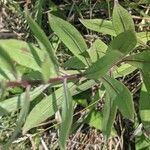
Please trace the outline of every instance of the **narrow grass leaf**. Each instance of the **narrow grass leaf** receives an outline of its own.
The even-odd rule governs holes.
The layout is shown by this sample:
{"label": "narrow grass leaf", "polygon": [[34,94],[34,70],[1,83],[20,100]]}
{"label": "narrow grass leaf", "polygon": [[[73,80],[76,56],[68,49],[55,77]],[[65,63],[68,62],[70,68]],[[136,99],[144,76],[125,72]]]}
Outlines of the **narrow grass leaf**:
{"label": "narrow grass leaf", "polygon": [[59,143],[61,150],[65,150],[66,148],[66,142],[69,136],[70,131],[72,123],[73,117],[73,100],[71,94],[67,85],[67,80],[64,80],[63,86],[64,92],[63,90],[64,94],[64,99],[62,103],[61,111],[61,115],[62,121],[60,125],[59,134]]}
{"label": "narrow grass leaf", "polygon": [[43,7],[43,6],[45,2],[45,0],[39,0],[35,2],[35,5],[33,9],[35,12],[34,17],[37,23],[41,26],[42,24],[42,19],[43,9],[42,11]]}
{"label": "narrow grass leaf", "polygon": [[80,19],[80,22],[87,28],[94,31],[110,35],[115,36],[116,36],[116,34],[113,26],[111,21],[106,20],[102,19]]}
{"label": "narrow grass leaf", "polygon": [[30,95],[29,93],[30,87],[27,87],[24,99],[23,100],[23,106],[20,112],[17,123],[16,122],[16,127],[12,135],[9,140],[6,144],[7,145],[4,145],[3,149],[5,150],[9,149],[9,148],[11,144],[16,138],[21,131],[22,126],[25,121],[27,115],[29,110],[30,102]]}
{"label": "narrow grass leaf", "polygon": [[[74,55],[75,56],[85,63],[88,64],[89,59],[88,56],[89,58],[87,51],[86,53],[87,49],[88,49],[84,39],[83,38],[77,29],[72,25],[66,21],[62,19],[50,14],[49,17],[49,23],[52,29],[57,35],[66,46]],[[86,54],[86,56],[85,57],[81,55],[84,51]]]}
{"label": "narrow grass leaf", "polygon": [[129,31],[135,31],[134,23],[132,18],[130,14],[129,15],[128,11],[123,8],[118,2],[118,0],[115,0],[115,2],[113,10],[112,20],[113,26],[117,34],[117,35],[125,31],[131,30]]}
{"label": "narrow grass leaf", "polygon": [[55,55],[51,44],[49,40],[43,31],[39,26],[31,17],[32,16],[28,16],[30,15],[26,12],[26,18],[31,29],[35,36],[38,40],[44,47],[44,49],[43,49],[45,52],[49,57],[50,64],[49,68],[53,71],[51,71],[51,74],[52,72],[51,77],[56,77],[58,73],[58,64],[57,59]]}

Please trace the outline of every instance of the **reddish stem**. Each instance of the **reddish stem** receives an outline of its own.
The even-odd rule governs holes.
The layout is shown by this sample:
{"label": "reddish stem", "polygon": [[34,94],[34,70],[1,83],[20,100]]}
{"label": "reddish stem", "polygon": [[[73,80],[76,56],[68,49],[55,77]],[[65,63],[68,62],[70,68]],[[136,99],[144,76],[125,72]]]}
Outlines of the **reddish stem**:
{"label": "reddish stem", "polygon": [[[44,84],[43,80],[21,80],[19,81],[10,81],[5,83],[6,87],[27,87],[29,85],[33,86],[34,85],[40,84]],[[82,76],[81,74],[75,74],[73,75],[67,75],[54,78],[49,79],[49,81],[47,83],[57,84],[63,82],[65,78],[66,79],[68,80],[68,81],[80,79]]]}

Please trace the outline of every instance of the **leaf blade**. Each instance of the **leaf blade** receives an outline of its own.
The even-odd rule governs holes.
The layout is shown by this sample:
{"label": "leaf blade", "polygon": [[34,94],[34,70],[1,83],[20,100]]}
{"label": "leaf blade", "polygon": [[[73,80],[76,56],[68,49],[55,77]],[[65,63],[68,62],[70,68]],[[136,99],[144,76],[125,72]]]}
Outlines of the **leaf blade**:
{"label": "leaf blade", "polygon": [[131,16],[128,12],[128,11],[123,8],[118,2],[119,1],[115,1],[114,7],[113,9],[112,22],[115,30],[117,34],[119,34],[125,31],[128,31],[129,30],[134,32],[135,30],[134,24],[133,20]]}

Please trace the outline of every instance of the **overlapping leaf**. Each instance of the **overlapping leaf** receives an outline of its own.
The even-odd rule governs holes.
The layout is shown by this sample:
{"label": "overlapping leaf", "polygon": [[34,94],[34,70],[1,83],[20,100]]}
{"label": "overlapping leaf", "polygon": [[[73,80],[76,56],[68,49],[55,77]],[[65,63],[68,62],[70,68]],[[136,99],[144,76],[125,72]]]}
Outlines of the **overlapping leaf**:
{"label": "overlapping leaf", "polygon": [[99,59],[88,68],[85,72],[85,76],[88,78],[98,79],[107,73],[107,71],[119,61],[136,46],[137,41],[134,33],[129,31],[127,31],[120,34],[111,42],[109,47],[108,48],[106,55]]}
{"label": "overlapping leaf", "polygon": [[79,21],[87,28],[94,31],[110,35],[115,36],[116,34],[113,26],[111,21],[106,20],[102,19],[83,19]]}
{"label": "overlapping leaf", "polygon": [[107,138],[109,138],[112,128],[116,115],[117,111],[117,107],[116,105],[112,99],[111,95],[107,94],[106,93],[105,103],[103,113],[103,118],[102,127],[102,131],[106,137]]}
{"label": "overlapping leaf", "polygon": [[[0,116],[2,116],[11,112],[15,111],[19,109],[23,106],[23,100],[25,96],[25,93],[22,93],[21,95],[10,98],[0,102]],[[34,91],[29,92],[30,96],[30,101],[34,100],[34,99],[40,95],[49,85],[42,85],[38,87],[33,90]]]}
{"label": "overlapping leaf", "polygon": [[[61,40],[68,48],[74,55],[86,64],[88,63],[88,58],[89,60],[88,52],[87,54],[86,51],[88,49],[84,39],[83,38],[79,32],[76,28],[66,21],[53,15],[49,15],[49,23],[52,29],[57,35]],[[80,54],[84,53],[82,52],[86,53],[86,54],[86,56],[84,57]]]}
{"label": "overlapping leaf", "polygon": [[58,74],[58,64],[57,59],[54,53],[53,49],[49,40],[43,31],[39,26],[31,17],[31,16],[28,15],[28,13],[26,13],[26,18],[31,29],[34,34],[34,35],[37,39],[37,40],[40,44],[38,45],[42,45],[43,49],[41,50],[45,51],[45,55],[48,55],[49,57],[49,77],[56,77]]}
{"label": "overlapping leaf", "polygon": [[113,11],[112,20],[113,26],[117,34],[117,35],[121,33],[129,30],[131,31],[135,31],[134,23],[132,18],[131,16],[126,9],[123,8],[118,2],[118,0],[115,0],[115,3]]}
{"label": "overlapping leaf", "polygon": [[125,86],[120,82],[119,81],[108,76],[105,76],[101,79],[104,85],[111,97],[110,97],[113,103],[114,100],[116,106],[117,106],[120,111],[124,117],[125,117],[129,119],[133,120],[134,116],[134,110],[133,99],[130,92],[127,88],[126,86]]}
{"label": "overlapping leaf", "polygon": [[64,92],[64,101],[63,99],[61,110],[62,110],[61,113],[61,117],[62,121],[60,125],[59,132],[59,143],[61,150],[65,150],[66,148],[66,142],[69,136],[70,131],[72,123],[73,117],[73,100],[71,94],[67,85],[67,80],[64,80],[63,86]]}
{"label": "overlapping leaf", "polygon": [[23,101],[23,106],[20,112],[17,123],[16,124],[15,130],[14,131],[12,135],[8,141],[4,146],[3,149],[7,150],[7,148],[8,150],[11,144],[15,139],[19,133],[20,131],[21,133],[21,128],[23,124],[24,123],[29,110],[30,102],[30,95],[29,93],[30,87],[27,87]]}
{"label": "overlapping leaf", "polygon": [[[55,114],[60,107],[62,103],[63,99],[63,95],[62,90],[63,92],[63,87],[61,87],[52,94],[45,98],[39,103],[34,107],[27,118],[26,122],[23,128],[24,133],[25,132],[34,127],[35,127],[48,118]],[[78,86],[72,83],[69,83],[68,86],[70,90],[71,94],[71,96],[75,95],[88,89],[94,85],[97,84],[92,80],[91,80],[84,83],[77,87]]]}
{"label": "overlapping leaf", "polygon": [[124,61],[134,66],[135,67],[142,69],[143,69],[148,72],[149,70],[150,72],[150,50],[148,49],[140,53],[133,55],[131,55],[125,58]]}

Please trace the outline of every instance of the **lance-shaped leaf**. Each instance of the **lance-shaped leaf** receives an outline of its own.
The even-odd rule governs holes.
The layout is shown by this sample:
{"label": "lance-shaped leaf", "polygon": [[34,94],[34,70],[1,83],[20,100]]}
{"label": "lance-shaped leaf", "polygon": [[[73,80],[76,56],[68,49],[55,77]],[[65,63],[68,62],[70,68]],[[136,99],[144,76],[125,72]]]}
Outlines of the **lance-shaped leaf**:
{"label": "lance-shaped leaf", "polygon": [[115,103],[114,102],[114,101],[111,96],[112,95],[106,94],[105,103],[103,113],[103,118],[102,127],[102,131],[106,137],[108,139],[111,133],[112,127],[115,120],[116,115],[117,111],[117,107]]}
{"label": "lance-shaped leaf", "polygon": [[15,68],[14,63],[12,59],[8,53],[0,46],[0,61],[1,59],[0,63],[1,67],[0,65],[1,68],[5,67],[9,70],[10,70],[13,75],[17,78],[17,73]]}
{"label": "lance-shaped leaf", "polygon": [[[39,125],[39,124],[47,119],[53,115],[58,111],[58,108],[60,108],[62,104],[64,93],[62,93],[63,89],[63,87],[57,89],[54,93],[50,95],[45,98],[34,107],[28,116],[25,124],[24,125],[23,129],[24,133],[30,129]],[[91,80],[82,84],[77,87],[75,84],[71,83],[68,84],[69,90],[70,88],[71,96],[73,96],[90,88],[97,83],[94,82],[96,81]],[[40,114],[39,112],[40,110]]]}
{"label": "lance-shaped leaf", "polygon": [[94,31],[102,33],[107,34],[114,36],[116,36],[116,34],[113,26],[111,21],[106,20],[102,19],[81,19],[80,22],[87,28]]}
{"label": "lance-shaped leaf", "polygon": [[119,34],[123,32],[128,30],[135,31],[134,24],[133,20],[131,16],[128,12],[128,11],[123,8],[118,2],[118,0],[115,0],[115,2],[113,12],[112,18],[113,26],[117,34]]}
{"label": "lance-shaped leaf", "polygon": [[114,101],[119,110],[122,114],[125,117],[129,119],[133,120],[134,116],[134,109],[133,100],[132,96],[130,92],[127,88],[126,86],[125,86],[120,82],[119,81],[108,76],[104,76],[101,80],[102,81],[104,85],[107,90],[107,91],[111,91],[111,93],[110,93],[112,101]]}
{"label": "lance-shaped leaf", "polygon": [[[57,35],[66,46],[74,55],[86,64],[88,64],[88,61],[89,57],[87,51],[86,53],[87,49],[88,49],[84,39],[83,38],[77,29],[72,25],[66,21],[53,15],[49,15],[49,23],[52,29]],[[84,53],[86,55],[82,56],[84,55],[80,55]]]}
{"label": "lance-shaped leaf", "polygon": [[146,50],[142,52],[134,55],[131,55],[125,58],[124,61],[138,68],[143,69],[148,72],[149,71],[150,73],[150,50]]}
{"label": "lance-shaped leaf", "polygon": [[51,72],[52,73],[48,76],[52,77],[56,77],[58,73],[58,64],[57,59],[54,53],[53,49],[49,40],[43,31],[39,26],[31,17],[31,16],[28,15],[28,13],[26,13],[26,18],[31,29],[35,36],[38,40],[39,43],[40,41],[40,46],[42,43],[42,47],[44,47],[43,49],[45,52],[49,57],[49,62],[50,60],[49,66],[50,64],[49,69],[53,70],[49,72]]}
{"label": "lance-shaped leaf", "polygon": [[73,100],[71,94],[67,85],[67,83],[65,79],[63,84],[64,94],[64,99],[62,103],[61,113],[61,117],[62,121],[60,125],[59,134],[59,144],[61,149],[64,150],[66,149],[66,142],[69,136],[70,129],[72,124],[73,114]]}
{"label": "lance-shaped leaf", "polygon": [[106,53],[106,55],[99,59],[88,68],[85,72],[85,76],[88,78],[98,79],[107,73],[107,71],[119,61],[132,50],[136,46],[136,42],[137,43],[135,34],[132,32],[127,31],[120,34],[116,37],[115,38],[110,44]]}
{"label": "lance-shaped leaf", "polygon": [[[92,62],[95,62],[100,58],[104,56],[108,47],[107,46],[104,42],[99,39],[97,39],[93,44],[90,49],[89,48],[87,52],[89,53],[90,58]],[[76,69],[78,70],[85,69],[86,65],[80,60],[76,57],[75,56],[71,58],[63,64],[63,67],[66,67],[68,69]]]}

